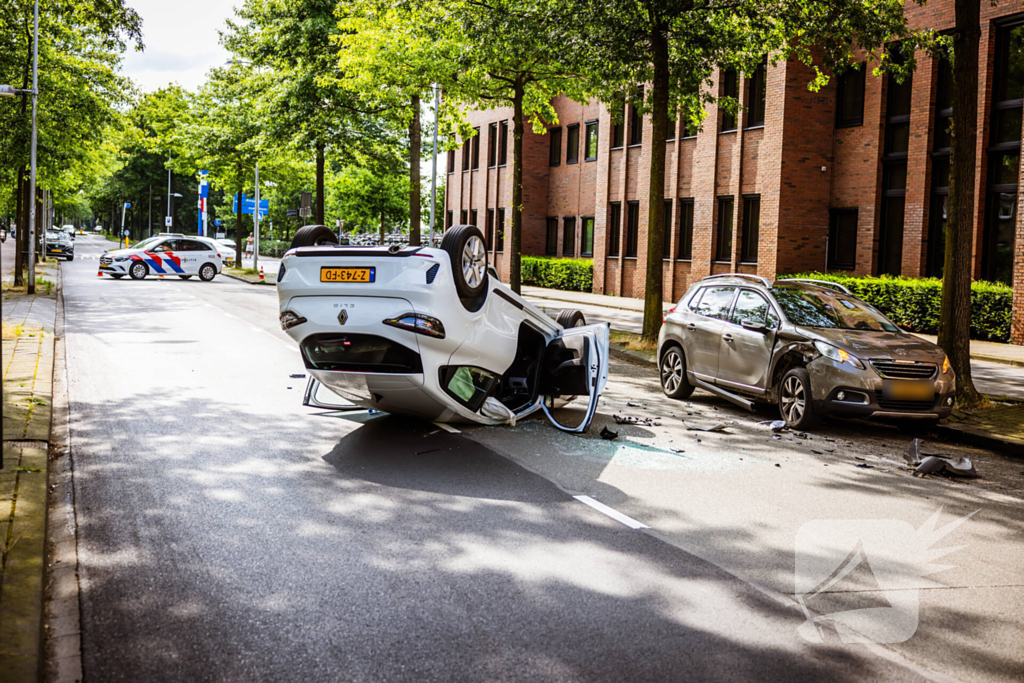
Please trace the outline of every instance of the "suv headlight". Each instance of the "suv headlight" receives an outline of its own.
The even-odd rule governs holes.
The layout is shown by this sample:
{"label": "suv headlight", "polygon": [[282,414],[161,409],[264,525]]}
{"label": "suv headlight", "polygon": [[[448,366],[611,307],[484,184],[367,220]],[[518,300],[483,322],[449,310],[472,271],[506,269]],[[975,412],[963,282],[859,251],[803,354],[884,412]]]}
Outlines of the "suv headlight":
{"label": "suv headlight", "polygon": [[941,373],[945,374],[951,371],[951,365],[948,356],[944,355],[944,359],[942,364]]}
{"label": "suv headlight", "polygon": [[129,257],[123,256],[118,256],[113,259],[116,262],[123,262],[129,260]]}
{"label": "suv headlight", "polygon": [[815,349],[824,356],[840,364],[848,363],[859,369],[866,369],[861,361],[844,350],[821,341],[815,341],[814,344]]}

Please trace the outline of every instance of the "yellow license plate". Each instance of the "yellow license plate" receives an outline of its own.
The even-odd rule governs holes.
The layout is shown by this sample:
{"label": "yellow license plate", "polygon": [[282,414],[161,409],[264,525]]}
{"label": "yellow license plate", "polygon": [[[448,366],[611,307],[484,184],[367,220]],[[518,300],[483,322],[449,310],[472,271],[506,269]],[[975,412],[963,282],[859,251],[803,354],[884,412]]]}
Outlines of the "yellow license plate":
{"label": "yellow license plate", "polygon": [[52,251],[56,253],[58,253],[62,252],[62,249],[60,248],[53,248]]}
{"label": "yellow license plate", "polygon": [[342,282],[371,283],[375,282],[375,267],[357,268],[322,267],[320,278],[321,282]]}

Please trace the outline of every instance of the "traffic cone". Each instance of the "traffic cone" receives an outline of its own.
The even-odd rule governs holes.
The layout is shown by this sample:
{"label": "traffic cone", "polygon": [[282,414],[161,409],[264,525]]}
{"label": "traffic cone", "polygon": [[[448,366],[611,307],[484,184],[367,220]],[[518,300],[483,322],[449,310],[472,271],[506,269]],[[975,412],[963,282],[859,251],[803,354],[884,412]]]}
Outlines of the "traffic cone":
{"label": "traffic cone", "polygon": [[265,282],[264,270],[262,265],[260,266],[259,277],[259,281],[261,282]]}

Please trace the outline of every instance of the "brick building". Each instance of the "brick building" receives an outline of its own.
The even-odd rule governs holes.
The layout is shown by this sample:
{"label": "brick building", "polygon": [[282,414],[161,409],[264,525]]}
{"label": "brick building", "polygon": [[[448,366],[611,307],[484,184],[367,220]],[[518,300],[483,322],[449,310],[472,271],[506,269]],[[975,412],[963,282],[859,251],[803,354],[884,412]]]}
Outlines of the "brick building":
{"label": "brick building", "polygon": [[[941,277],[949,165],[950,65],[920,54],[916,73],[904,83],[870,74],[871,65],[836,79],[816,94],[805,87],[813,74],[794,61],[765,67],[750,76],[727,71],[716,74],[714,86],[720,94],[737,96],[746,108],[733,117],[711,104],[700,132],[687,131],[684,120],[676,121],[666,140],[665,300],[678,299],[692,281],[716,272],[746,272],[767,276],[808,270]],[[540,136],[527,129],[524,139],[522,254],[594,258],[594,292],[642,298],[646,269],[647,197],[651,123],[628,108],[616,126],[607,107],[595,101],[581,104],[560,96],[553,101],[559,123]],[[1024,98],[1024,14],[1017,3],[982,1],[974,256],[974,278],[1007,282],[1014,287],[1012,342],[1024,345],[1024,218],[1020,160]],[[474,223],[485,232],[495,267],[507,276],[505,229],[511,222],[511,109],[497,109],[469,115],[478,134],[448,156],[445,224]],[[953,28],[953,0],[935,0],[922,7],[908,5],[910,24],[944,30]]]}

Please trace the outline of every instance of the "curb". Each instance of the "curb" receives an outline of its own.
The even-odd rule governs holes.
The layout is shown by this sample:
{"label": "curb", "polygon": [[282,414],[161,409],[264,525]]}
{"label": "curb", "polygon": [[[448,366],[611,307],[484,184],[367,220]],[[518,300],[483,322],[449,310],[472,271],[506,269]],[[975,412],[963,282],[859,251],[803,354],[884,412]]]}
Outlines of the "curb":
{"label": "curb", "polygon": [[649,356],[652,352],[635,351],[630,349],[620,348],[614,345],[610,345],[610,353],[612,356],[652,367],[657,367],[657,364],[653,358]]}
{"label": "curb", "polygon": [[1024,442],[996,437],[989,432],[969,426],[949,425],[939,425],[936,429],[937,433],[956,441],[993,450],[1017,457],[1024,457]]}
{"label": "curb", "polygon": [[269,279],[262,281],[252,281],[245,278],[241,276],[236,275],[227,273],[222,271],[220,274],[224,277],[254,285],[276,285],[276,282],[270,282]]}

